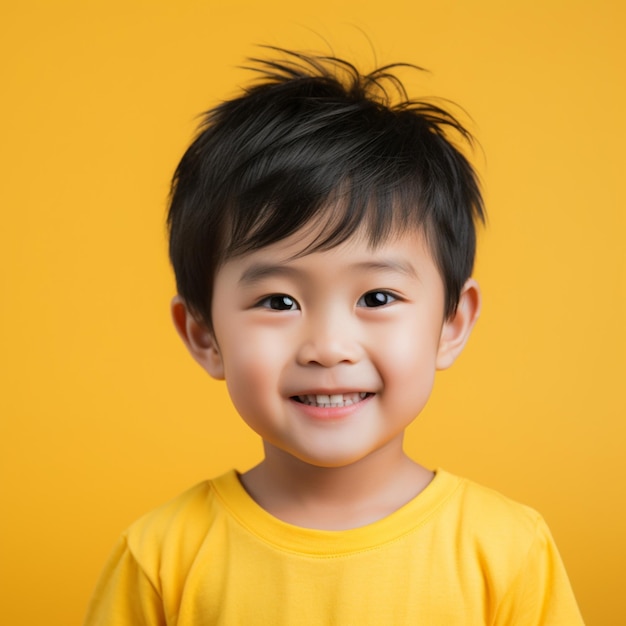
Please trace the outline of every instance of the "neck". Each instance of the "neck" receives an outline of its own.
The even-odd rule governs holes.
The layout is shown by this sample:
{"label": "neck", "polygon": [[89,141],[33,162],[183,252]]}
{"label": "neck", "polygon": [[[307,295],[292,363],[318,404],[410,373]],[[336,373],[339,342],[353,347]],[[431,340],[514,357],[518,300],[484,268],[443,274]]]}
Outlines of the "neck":
{"label": "neck", "polygon": [[432,479],[433,474],[407,457],[399,439],[353,463],[338,467],[322,467],[310,464],[266,443],[265,448],[265,460],[242,476],[242,483],[253,499],[269,513],[286,522],[305,527],[334,530],[358,527],[373,522],[390,514],[408,502],[424,489]]}

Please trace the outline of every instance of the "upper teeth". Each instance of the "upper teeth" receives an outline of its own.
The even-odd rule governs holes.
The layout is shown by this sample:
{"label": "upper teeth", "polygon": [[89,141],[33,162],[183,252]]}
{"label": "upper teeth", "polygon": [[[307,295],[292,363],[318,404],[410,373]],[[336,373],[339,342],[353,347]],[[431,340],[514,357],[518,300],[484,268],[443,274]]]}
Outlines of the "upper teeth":
{"label": "upper teeth", "polygon": [[348,406],[353,404],[363,399],[367,396],[367,392],[359,392],[361,393],[338,394],[327,395],[322,394],[298,396],[299,400],[305,404],[319,406],[325,408]]}

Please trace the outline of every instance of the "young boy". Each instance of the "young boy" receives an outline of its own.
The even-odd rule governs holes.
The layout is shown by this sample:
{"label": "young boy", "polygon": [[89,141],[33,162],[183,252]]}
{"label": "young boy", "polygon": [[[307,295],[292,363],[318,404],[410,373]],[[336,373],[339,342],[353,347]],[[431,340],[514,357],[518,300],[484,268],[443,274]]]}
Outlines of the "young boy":
{"label": "young boy", "polygon": [[240,96],[212,109],[174,175],[169,216],[170,251],[179,290],[172,307],[175,326],[194,359],[214,378],[224,379],[239,415],[263,438],[265,459],[244,474],[233,471],[195,487],[132,525],[111,557],[95,593],[85,624],[206,626],[211,625],[491,625],[582,624],[582,620],[553,540],[540,515],[491,491],[441,470],[433,472],[404,455],[403,433],[428,401],[436,369],[448,368],[463,349],[480,311],[479,287],[471,277],[475,248],[475,222],[483,218],[482,201],[473,169],[448,136],[471,137],[450,113],[429,102],[410,100],[389,66],[364,76],[345,61],[281,51],[283,60],[255,60],[262,78]]}

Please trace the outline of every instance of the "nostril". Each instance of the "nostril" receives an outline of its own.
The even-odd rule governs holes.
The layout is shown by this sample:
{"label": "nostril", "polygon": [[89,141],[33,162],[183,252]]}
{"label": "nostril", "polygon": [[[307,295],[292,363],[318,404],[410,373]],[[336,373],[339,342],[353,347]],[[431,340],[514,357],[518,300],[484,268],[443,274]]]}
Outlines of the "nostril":
{"label": "nostril", "polygon": [[298,355],[298,361],[304,365],[318,366],[326,368],[334,366],[341,363],[346,364],[354,363],[359,360],[361,351],[357,343],[345,340],[324,341],[317,336],[316,340],[308,341],[300,347]]}

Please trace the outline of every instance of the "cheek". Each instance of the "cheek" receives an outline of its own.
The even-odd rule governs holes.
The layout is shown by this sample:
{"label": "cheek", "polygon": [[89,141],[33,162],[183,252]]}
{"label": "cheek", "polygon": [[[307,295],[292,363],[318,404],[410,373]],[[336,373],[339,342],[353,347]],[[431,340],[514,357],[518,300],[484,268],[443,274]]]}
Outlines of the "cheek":
{"label": "cheek", "polygon": [[418,329],[408,327],[405,332],[386,338],[385,342],[380,344],[385,347],[380,352],[379,369],[385,381],[385,387],[391,387],[407,400],[419,402],[428,398],[434,383],[438,342],[438,330],[431,328],[429,332],[422,332]]}
{"label": "cheek", "polygon": [[261,407],[274,400],[279,391],[281,370],[284,359],[282,344],[270,337],[256,336],[248,336],[242,332],[225,346],[223,352],[226,384],[233,403],[239,412],[246,421]]}
{"label": "cheek", "polygon": [[251,351],[241,351],[237,353],[229,353],[225,361],[225,372],[226,384],[232,397],[247,399],[256,395],[267,385],[267,381],[269,377],[268,364],[255,357],[254,353]]}

